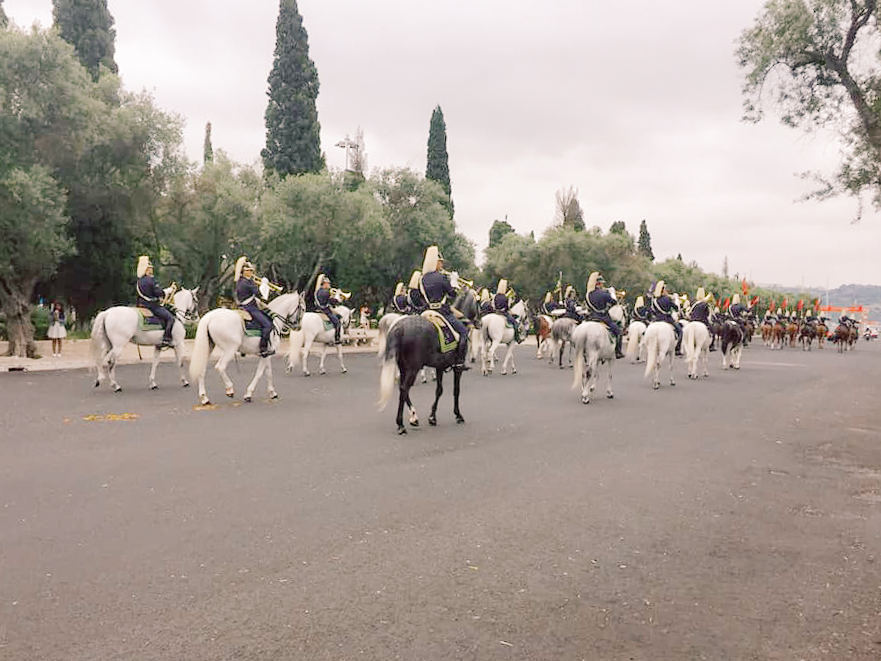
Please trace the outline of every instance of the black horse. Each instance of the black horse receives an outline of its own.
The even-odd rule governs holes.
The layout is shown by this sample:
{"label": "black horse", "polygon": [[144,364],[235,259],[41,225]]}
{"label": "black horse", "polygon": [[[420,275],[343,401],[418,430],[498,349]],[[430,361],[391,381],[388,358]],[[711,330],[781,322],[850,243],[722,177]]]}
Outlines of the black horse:
{"label": "black horse", "polygon": [[[443,373],[457,362],[458,350],[442,353],[437,327],[422,316],[409,316],[399,320],[389,331],[382,363],[380,402],[380,411],[384,408],[393,393],[396,372],[400,374],[399,401],[396,419],[398,434],[406,434],[407,430],[403,423],[403,408],[406,403],[410,410],[409,423],[413,426],[418,426],[418,418],[409,396],[409,392],[423,366],[435,367],[437,377],[435,398],[428,421],[433,427],[437,424],[436,413],[438,402],[443,392]],[[458,295],[454,305],[468,322],[473,323],[477,317],[478,309],[473,291],[468,289]],[[455,369],[454,374],[454,412],[457,423],[465,423],[458,406],[461,386],[461,370]]]}

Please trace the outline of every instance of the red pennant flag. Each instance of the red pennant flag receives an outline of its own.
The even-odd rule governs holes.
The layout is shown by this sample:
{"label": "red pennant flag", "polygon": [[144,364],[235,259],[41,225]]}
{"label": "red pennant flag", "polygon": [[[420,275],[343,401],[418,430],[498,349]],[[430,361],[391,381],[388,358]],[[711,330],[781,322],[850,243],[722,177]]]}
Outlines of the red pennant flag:
{"label": "red pennant flag", "polygon": [[789,298],[784,298],[781,306],[783,310],[785,310],[787,309],[788,299]]}
{"label": "red pennant flag", "polygon": [[797,306],[797,310],[800,311],[803,309],[804,301],[800,299],[798,302]]}
{"label": "red pennant flag", "polygon": [[723,304],[722,308],[723,310],[727,310],[729,306],[730,302],[730,298],[726,298]]}
{"label": "red pennant flag", "polygon": [[745,277],[744,277],[741,284],[742,284],[742,291],[744,295],[747,295],[749,291],[749,288]]}
{"label": "red pennant flag", "polygon": [[759,296],[755,296],[752,300],[750,304],[750,307],[754,307],[759,301]]}

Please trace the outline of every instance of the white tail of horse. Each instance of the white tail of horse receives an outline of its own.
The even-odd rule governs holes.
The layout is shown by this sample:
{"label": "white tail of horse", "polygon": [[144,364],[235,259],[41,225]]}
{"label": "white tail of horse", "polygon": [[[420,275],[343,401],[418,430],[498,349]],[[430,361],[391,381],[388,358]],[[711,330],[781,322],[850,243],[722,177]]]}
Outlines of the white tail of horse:
{"label": "white tail of horse", "polygon": [[198,325],[195,339],[190,360],[189,370],[190,378],[193,381],[203,378],[206,370],[212,348],[208,330],[209,319],[207,315]]}
{"label": "white tail of horse", "polygon": [[645,331],[646,327],[644,323],[640,321],[632,321],[628,328],[628,336],[625,354],[626,359],[633,363],[637,362],[639,353],[640,342]]}
{"label": "white tail of horse", "polygon": [[384,410],[393,394],[398,371],[397,364],[397,342],[391,345],[387,345],[381,358],[382,364],[380,382],[380,397],[378,401],[378,405],[379,411]]}
{"label": "white tail of horse", "polygon": [[657,333],[650,333],[646,332],[645,339],[647,351],[646,366],[644,374],[644,378],[648,377],[654,370],[660,358],[659,355],[659,339]]}
{"label": "white tail of horse", "polygon": [[294,330],[290,332],[289,351],[287,355],[287,370],[289,372],[299,365],[305,340],[305,333],[301,330]]}
{"label": "white tail of horse", "polygon": [[106,311],[103,311],[97,315],[93,323],[91,331],[90,350],[90,354],[94,365],[99,376],[102,374],[101,362],[106,348],[109,349],[109,340],[106,334],[106,330],[104,326]]}
{"label": "white tail of horse", "polygon": [[572,344],[575,355],[573,367],[573,377],[572,390],[582,386],[582,380],[584,376],[584,368],[585,354],[584,347],[585,335],[581,333],[573,333],[572,340]]}

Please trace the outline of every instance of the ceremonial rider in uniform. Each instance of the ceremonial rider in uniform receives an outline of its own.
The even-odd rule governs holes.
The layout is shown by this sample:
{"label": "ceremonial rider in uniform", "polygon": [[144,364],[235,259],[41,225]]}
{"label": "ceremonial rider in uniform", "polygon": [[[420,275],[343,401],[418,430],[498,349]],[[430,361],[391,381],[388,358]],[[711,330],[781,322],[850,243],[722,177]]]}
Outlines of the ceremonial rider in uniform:
{"label": "ceremonial rider in uniform", "polygon": [[404,283],[402,282],[397,283],[392,303],[393,310],[400,314],[409,314],[409,303],[408,298],[405,292]]}
{"label": "ceremonial rider in uniform", "polygon": [[706,295],[703,286],[697,290],[696,297],[696,301],[690,310],[689,315],[690,320],[700,322],[707,326],[708,330],[710,329],[710,321],[711,313],[710,302],[712,299],[712,294]]}
{"label": "ceremonial rider in uniform", "polygon": [[322,274],[318,278],[314,298],[314,302],[316,310],[325,314],[334,327],[335,333],[334,342],[338,345],[341,341],[341,324],[339,316],[334,313],[332,308],[341,305],[340,301],[332,296],[330,291],[331,287],[331,281],[326,275]]}
{"label": "ceremonial rider in uniform", "polygon": [[589,312],[588,316],[591,321],[598,321],[606,325],[615,337],[615,352],[616,358],[624,358],[621,350],[622,334],[620,326],[611,318],[609,311],[613,306],[617,305],[617,301],[609,289],[602,287],[605,283],[603,276],[598,272],[592,272],[588,280],[586,302]]}
{"label": "ceremonial rider in uniform", "polygon": [[661,280],[656,283],[653,295],[652,307],[654,320],[666,322],[672,325],[677,338],[677,343],[675,351],[677,356],[681,356],[682,329],[680,324],[675,320],[673,316],[675,305],[672,299],[669,295],[664,281]]}
{"label": "ceremonial rider in uniform", "polygon": [[813,314],[813,309],[808,309],[805,315],[804,319],[804,323],[807,325],[814,326],[817,322],[817,318]]}
{"label": "ceremonial rider in uniform", "polygon": [[508,284],[506,279],[500,279],[498,284],[497,291],[493,298],[492,305],[494,312],[505,317],[506,321],[513,326],[514,333],[514,340],[517,344],[521,342],[519,335],[519,324],[515,317],[509,312]]}
{"label": "ceremonial rider in uniform", "polygon": [[562,316],[570,318],[580,323],[582,321],[582,317],[578,310],[578,298],[575,288],[569,285],[565,291],[564,306],[565,304],[566,313]]}
{"label": "ceremonial rider in uniform", "polygon": [[543,313],[547,315],[552,316],[553,311],[562,307],[560,304],[556,303],[553,299],[552,292],[548,291],[545,296],[542,308]]}
{"label": "ceremonial rider in uniform", "polygon": [[493,308],[492,301],[488,288],[484,287],[480,293],[480,301],[479,308],[481,316],[484,316],[493,312]]}
{"label": "ceremonial rider in uniform", "polygon": [[425,311],[428,307],[419,288],[420,286],[422,272],[416,269],[412,274],[409,282],[407,298],[411,314],[420,314]]}
{"label": "ceremonial rider in uniform", "polygon": [[741,303],[739,294],[735,293],[732,298],[732,301],[729,307],[729,314],[735,322],[736,321],[743,331],[744,328],[744,315],[746,312],[746,308]]}
{"label": "ceremonial rider in uniform", "polygon": [[267,357],[272,355],[276,352],[269,347],[270,338],[273,327],[271,320],[260,308],[261,303],[259,299],[260,293],[255,278],[254,266],[243,256],[237,260],[235,267],[235,301],[239,309],[246,311],[250,314],[253,320],[260,325],[261,332],[260,347],[260,357]]}
{"label": "ceremonial rider in uniform", "polygon": [[448,297],[455,299],[456,293],[452,286],[448,277],[443,271],[444,262],[437,246],[431,246],[427,248],[423,264],[421,283],[420,287],[429,308],[438,312],[448,321],[450,325],[459,336],[459,343],[458,354],[453,368],[460,371],[470,370],[466,363],[468,339],[468,331],[464,324],[456,318],[452,311]]}
{"label": "ceremonial rider in uniform", "polygon": [[643,296],[637,296],[633,310],[633,320],[642,322],[647,325],[651,322],[650,315],[650,308],[645,304],[645,300]]}
{"label": "ceremonial rider in uniform", "polygon": [[149,309],[155,317],[159,318],[163,324],[164,334],[162,340],[156,347],[160,348],[171,347],[173,343],[171,336],[175,318],[171,311],[164,307],[161,302],[165,295],[163,289],[155,282],[153,266],[148,256],[142,254],[139,258],[137,269],[137,282],[136,286],[138,306]]}

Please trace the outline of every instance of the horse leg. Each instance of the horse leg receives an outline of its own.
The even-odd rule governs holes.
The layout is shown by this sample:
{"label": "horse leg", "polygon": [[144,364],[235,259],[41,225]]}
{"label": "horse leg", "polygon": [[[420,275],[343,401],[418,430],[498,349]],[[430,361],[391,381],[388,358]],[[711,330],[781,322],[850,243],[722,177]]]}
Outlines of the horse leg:
{"label": "horse leg", "polygon": [[423,384],[427,383],[426,367],[424,366],[423,366],[420,372],[421,383]]}
{"label": "horse leg", "polygon": [[[671,350],[668,355],[669,355],[670,382],[671,387],[676,385],[674,375],[674,369],[675,361],[674,359],[675,355],[674,351]],[[675,339],[673,341],[675,344]]]}
{"label": "horse leg", "polygon": [[110,384],[114,392],[121,392],[121,387],[117,382],[115,372],[118,360],[122,353],[125,345],[117,347],[115,346],[107,353],[105,360],[107,361],[108,369],[108,373]]}
{"label": "horse leg", "polygon": [[250,403],[252,400],[253,393],[269,362],[270,358],[269,357],[261,358],[259,360],[257,369],[254,377],[247,387],[243,398],[243,402]]}
{"label": "horse leg", "polygon": [[319,375],[326,375],[325,365],[324,367],[325,360],[327,353],[328,345],[323,343],[322,350],[319,367]]}
{"label": "horse leg", "polygon": [[410,398],[407,392],[406,400],[405,402],[410,411],[410,413],[408,421],[411,426],[418,427],[419,423],[418,416]]}
{"label": "horse leg", "polygon": [[437,376],[435,399],[432,406],[428,420],[429,426],[436,426],[437,422],[436,413],[439,400],[443,392],[443,386],[442,381],[443,377],[443,373],[440,369]]}
{"label": "horse leg", "polygon": [[593,385],[594,377],[594,373],[593,366],[590,361],[585,361],[584,371],[582,375],[582,387],[581,400],[584,405],[589,404],[594,387]]}
{"label": "horse leg", "polygon": [[151,371],[149,377],[149,390],[156,390],[158,386],[155,381],[155,377],[160,359],[161,351],[159,348],[155,347],[153,349],[153,356],[151,366]]}
{"label": "horse leg", "polygon": [[608,377],[606,393],[606,399],[613,399],[614,395],[612,387],[613,368],[615,364],[614,359],[605,362],[608,364]]}
{"label": "horse leg", "polygon": [[512,361],[514,345],[513,338],[506,346],[506,351],[505,356],[503,360],[501,374],[506,376],[507,372],[508,364]]}
{"label": "horse leg", "polygon": [[455,370],[454,373],[454,413],[457,424],[463,424],[465,421],[459,409],[459,401],[461,389],[461,378],[462,374],[461,371]]}
{"label": "horse leg", "polygon": [[174,343],[175,359],[179,368],[181,384],[182,387],[187,387],[190,385],[183,363],[183,339]]}
{"label": "horse leg", "polygon": [[[399,388],[399,403],[396,418],[397,430],[399,435],[406,434],[407,430],[403,423],[403,408],[405,403],[409,403],[409,391],[415,380],[418,369],[406,369],[401,369],[401,378]],[[415,415],[415,409],[411,407],[411,425]]]}
{"label": "horse leg", "polygon": [[347,373],[347,369],[344,363],[343,356],[342,344],[341,343],[337,345],[337,351],[340,365],[341,373]]}
{"label": "horse leg", "polygon": [[306,333],[305,338],[304,345],[302,349],[302,357],[303,375],[307,377],[311,375],[308,369],[308,360],[314,339],[307,334]]}
{"label": "horse leg", "polygon": [[232,398],[234,395],[234,385],[232,381],[229,377],[226,370],[227,367],[234,357],[235,353],[235,348],[231,348],[224,352],[216,363],[215,368],[220,375],[225,387],[225,392],[226,396]]}

